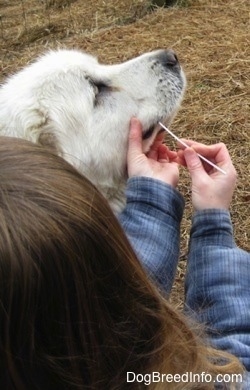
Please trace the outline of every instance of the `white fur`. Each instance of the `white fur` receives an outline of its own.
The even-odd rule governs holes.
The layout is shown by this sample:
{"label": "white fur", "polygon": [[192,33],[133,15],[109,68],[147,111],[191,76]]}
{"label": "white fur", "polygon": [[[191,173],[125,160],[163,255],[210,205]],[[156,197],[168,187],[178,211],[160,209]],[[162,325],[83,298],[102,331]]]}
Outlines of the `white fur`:
{"label": "white fur", "polygon": [[[124,63],[115,65],[105,65],[98,63],[95,58],[82,52],[71,50],[50,51],[35,62],[9,78],[0,90],[0,135],[4,135],[23,138],[38,143],[42,134],[50,134],[54,139],[58,153],[71,163],[94,183],[106,197],[115,211],[120,211],[124,200],[123,190],[126,177],[126,154],[129,123],[132,116],[138,117],[142,121],[144,132],[160,120],[168,125],[181,101],[185,85],[185,78],[181,68],[174,69],[164,63],[164,56],[166,52],[161,50],[145,54]],[[148,150],[160,128],[156,127],[152,135],[143,142],[144,151]]]}

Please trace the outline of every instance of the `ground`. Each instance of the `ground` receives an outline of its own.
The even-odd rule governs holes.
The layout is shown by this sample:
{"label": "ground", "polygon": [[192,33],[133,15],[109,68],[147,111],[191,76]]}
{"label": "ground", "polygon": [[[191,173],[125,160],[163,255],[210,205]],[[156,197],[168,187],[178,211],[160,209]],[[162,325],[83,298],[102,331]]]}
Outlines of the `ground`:
{"label": "ground", "polygon": [[[78,0],[0,0],[0,81],[4,81],[6,77],[34,59],[35,56],[51,48],[59,47],[78,48],[98,56],[100,61],[108,63],[121,62],[145,52],[160,48],[171,48],[175,50],[187,76],[188,86],[183,104],[171,127],[179,136],[187,137],[209,144],[221,141],[227,144],[238,173],[238,183],[231,209],[236,244],[249,251],[250,215],[249,207],[250,201],[249,164],[250,134],[250,21],[249,0],[179,0],[176,6],[168,8],[152,7],[149,0],[97,0],[93,2]],[[183,297],[183,284],[188,246],[188,237],[192,212],[190,201],[190,188],[186,173],[182,170],[179,188],[186,198],[186,209],[181,229],[181,256],[172,298],[177,304],[181,304]],[[175,147],[173,140],[166,137],[167,143]]]}

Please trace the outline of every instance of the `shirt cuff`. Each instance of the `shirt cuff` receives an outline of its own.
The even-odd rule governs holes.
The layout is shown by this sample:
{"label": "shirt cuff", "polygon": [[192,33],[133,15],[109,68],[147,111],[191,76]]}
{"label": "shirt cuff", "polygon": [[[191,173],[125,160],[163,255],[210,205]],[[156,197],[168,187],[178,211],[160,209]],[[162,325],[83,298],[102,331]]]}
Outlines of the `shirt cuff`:
{"label": "shirt cuff", "polygon": [[184,207],[185,202],[182,196],[174,187],[159,180],[147,177],[133,177],[128,180],[127,185],[126,191],[127,205],[132,203],[136,204],[140,207],[147,207],[147,211],[151,206],[152,210],[172,216],[179,224],[182,218]]}
{"label": "shirt cuff", "polygon": [[195,212],[192,219],[192,225],[190,235],[192,245],[197,245],[197,240],[204,245],[212,245],[226,247],[236,247],[233,235],[233,229],[229,211],[222,209],[206,209]]}

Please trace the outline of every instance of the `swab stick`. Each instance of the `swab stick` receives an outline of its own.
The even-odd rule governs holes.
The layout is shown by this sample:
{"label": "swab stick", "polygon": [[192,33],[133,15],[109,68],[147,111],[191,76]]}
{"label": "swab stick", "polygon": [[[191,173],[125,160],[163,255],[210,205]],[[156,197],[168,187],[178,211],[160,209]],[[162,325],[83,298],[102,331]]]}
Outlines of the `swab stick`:
{"label": "swab stick", "polygon": [[[185,147],[190,147],[178,137],[171,131],[160,122],[159,121],[159,125],[166,131],[175,139]],[[204,157],[198,153],[197,154],[200,159],[204,161],[219,171],[224,174],[226,174],[226,172],[222,169]]]}

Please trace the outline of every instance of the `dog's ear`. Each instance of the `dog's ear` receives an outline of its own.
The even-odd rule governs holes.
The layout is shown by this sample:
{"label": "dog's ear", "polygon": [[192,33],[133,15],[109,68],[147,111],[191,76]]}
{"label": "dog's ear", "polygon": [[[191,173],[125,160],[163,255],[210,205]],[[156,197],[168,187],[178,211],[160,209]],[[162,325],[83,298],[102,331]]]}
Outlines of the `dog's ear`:
{"label": "dog's ear", "polygon": [[39,144],[45,147],[50,149],[52,151],[57,154],[60,154],[60,150],[58,142],[55,135],[53,133],[46,131],[43,130],[40,134],[37,141]]}

